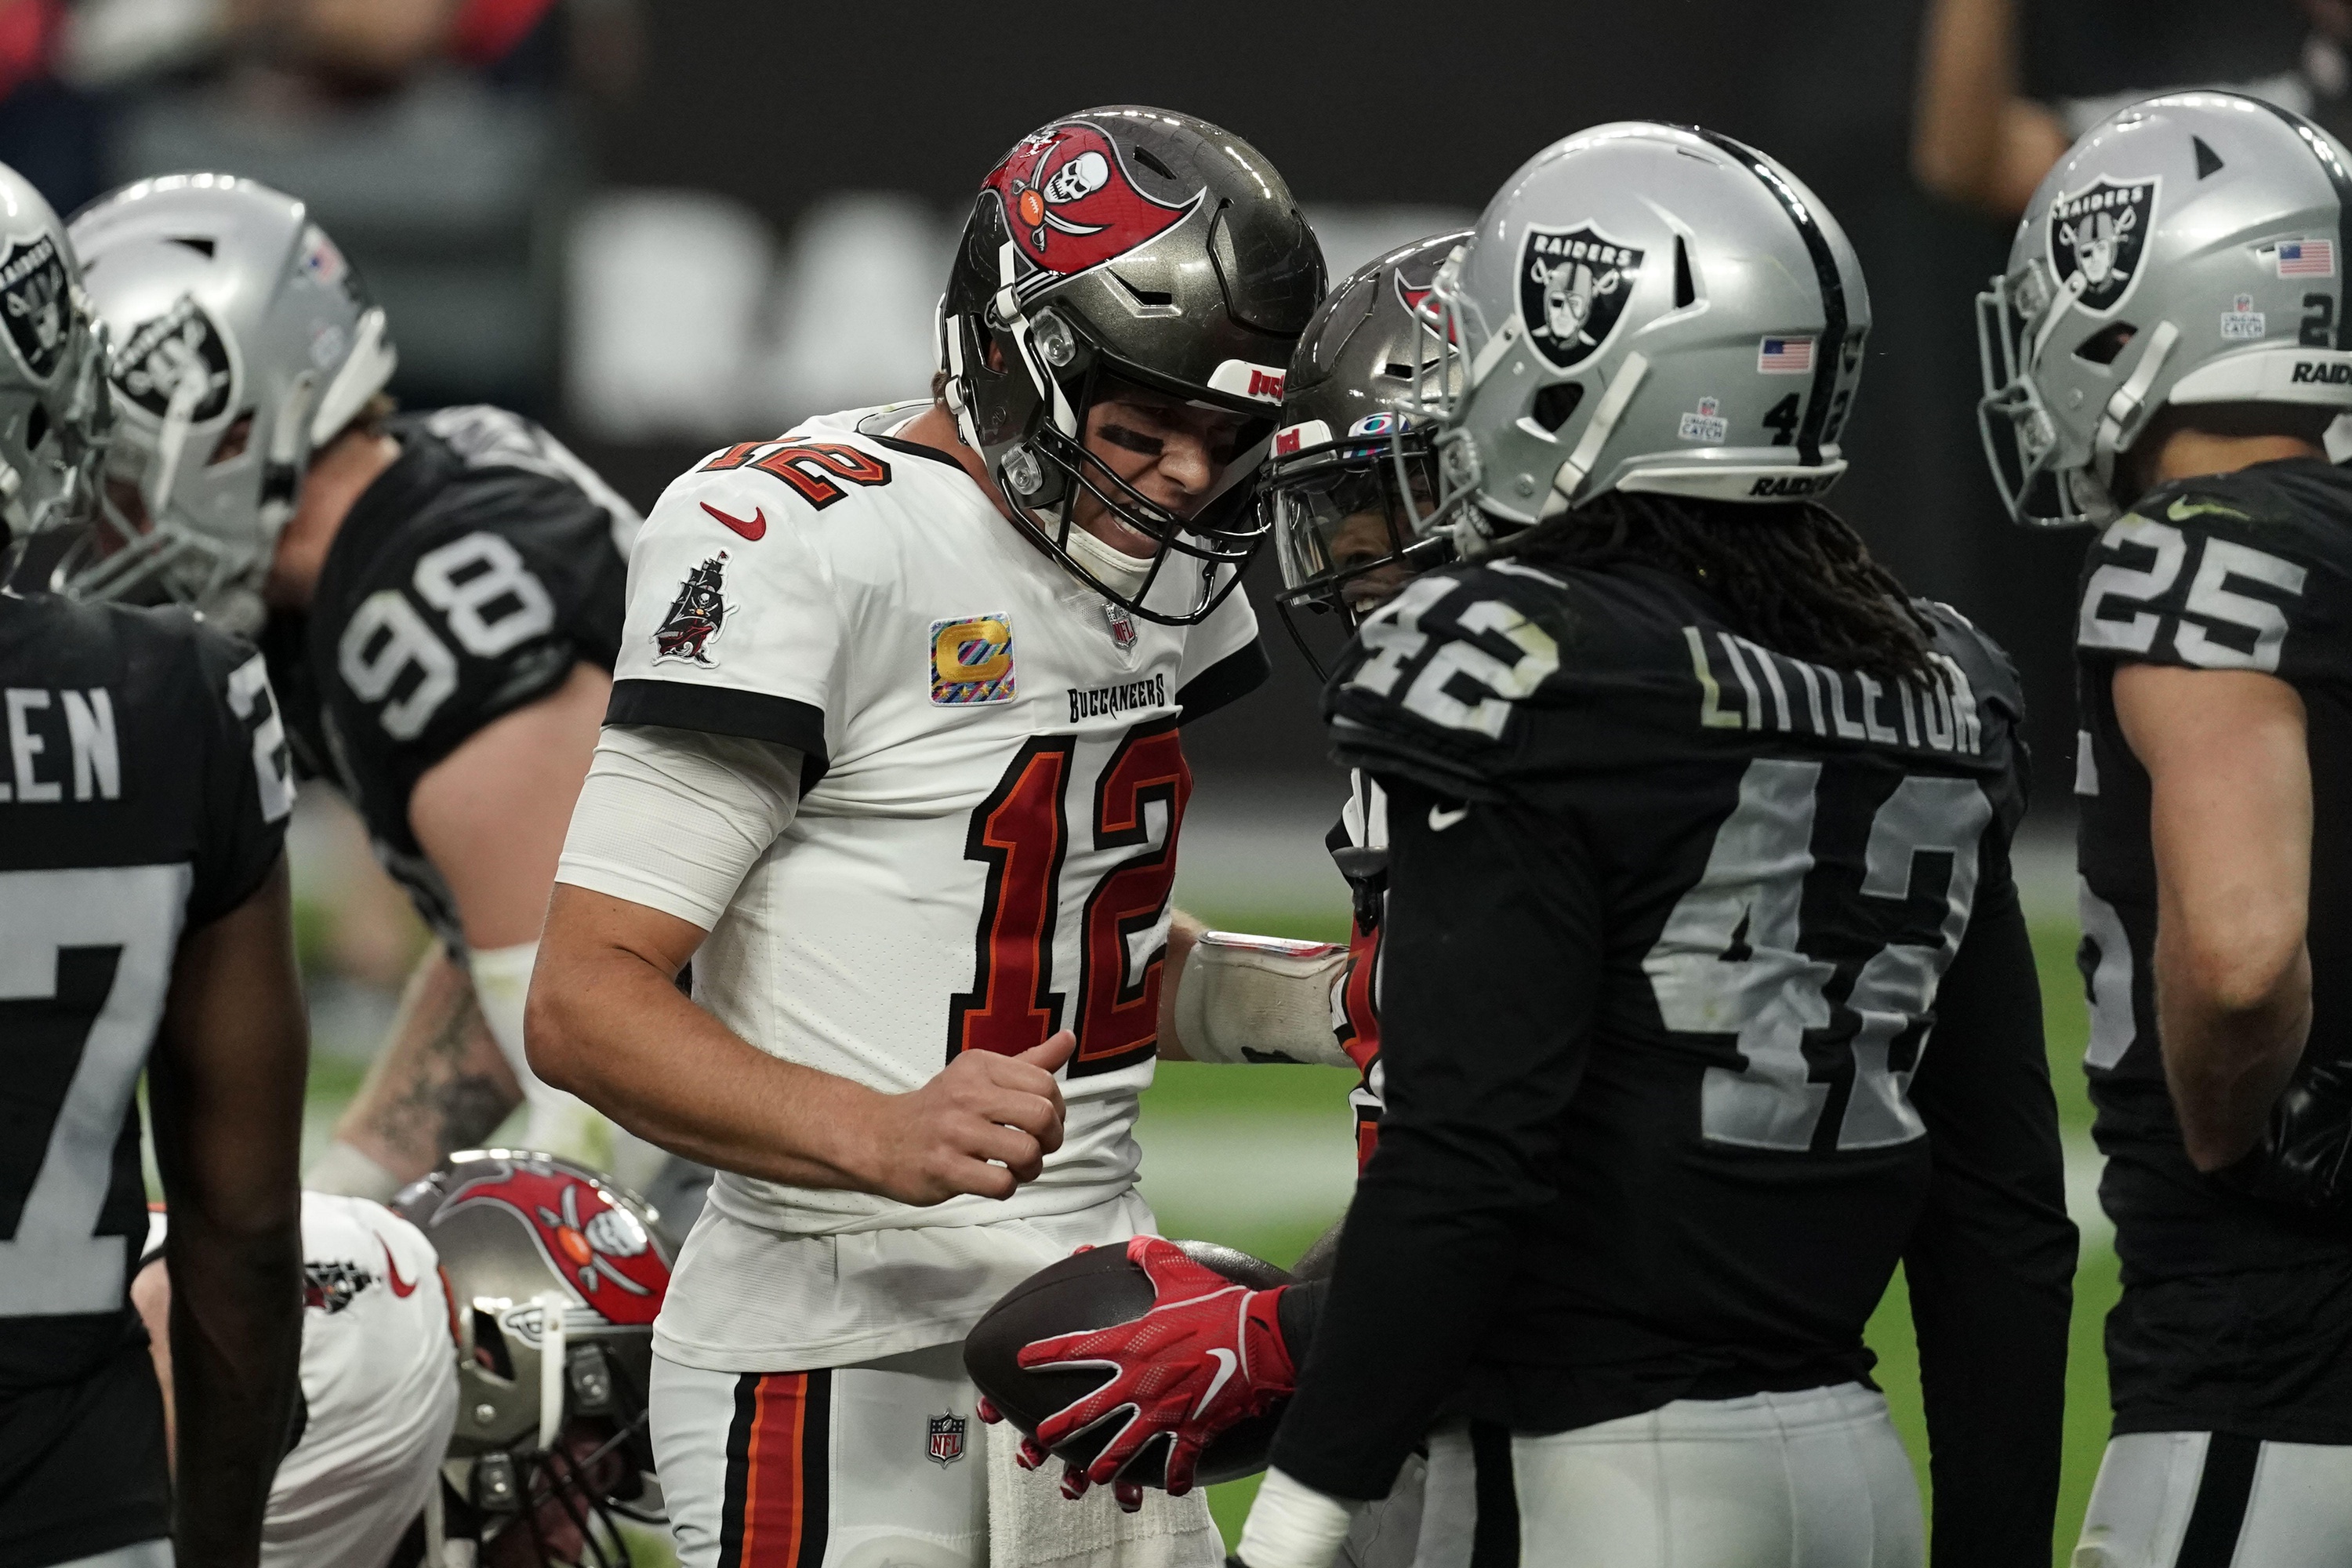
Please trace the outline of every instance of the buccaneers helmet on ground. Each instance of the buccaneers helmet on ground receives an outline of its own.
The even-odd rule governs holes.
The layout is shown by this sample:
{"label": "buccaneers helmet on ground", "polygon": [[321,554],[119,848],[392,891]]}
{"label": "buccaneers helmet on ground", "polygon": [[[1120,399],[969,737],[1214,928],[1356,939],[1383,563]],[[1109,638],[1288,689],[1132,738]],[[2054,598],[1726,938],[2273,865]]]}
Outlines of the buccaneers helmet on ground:
{"label": "buccaneers helmet on ground", "polygon": [[[967,442],[1040,548],[1118,605],[1163,624],[1196,624],[1216,605],[1264,535],[1251,510],[1251,480],[1266,449],[1292,347],[1323,291],[1326,271],[1315,237],[1272,164],[1239,138],[1197,119],[1154,109],[1114,105],[1065,117],[1024,138],[986,178],[956,252],[940,317],[945,397]],[[1198,514],[1175,517],[1085,458],[1082,444],[1088,410],[1117,380],[1245,418],[1240,442]],[[1089,540],[1074,542],[1073,505],[1085,491],[1158,546],[1139,585],[1111,584],[1087,563]]]}
{"label": "buccaneers helmet on ground", "polygon": [[457,1153],[439,1171],[399,1194],[393,1205],[433,1241],[447,1281],[458,1351],[459,1404],[446,1470],[446,1535],[478,1542],[483,1564],[587,1563],[617,1568],[630,1560],[618,1521],[660,1522],[646,1415],[652,1326],[667,1290],[676,1247],[643,1201],[573,1163],[541,1152],[492,1150]]}

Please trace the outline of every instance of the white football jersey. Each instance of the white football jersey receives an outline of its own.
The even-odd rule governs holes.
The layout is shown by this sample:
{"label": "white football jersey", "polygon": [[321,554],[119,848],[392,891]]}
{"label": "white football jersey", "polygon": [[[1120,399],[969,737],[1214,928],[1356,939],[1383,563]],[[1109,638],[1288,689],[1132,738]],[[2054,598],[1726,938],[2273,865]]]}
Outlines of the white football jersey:
{"label": "white football jersey", "polygon": [[[278,1466],[267,1505],[260,1561],[265,1568],[373,1568],[384,1563],[432,1494],[456,1418],[458,1394],[452,1319],[436,1250],[419,1229],[383,1205],[364,1199],[304,1192],[301,1217],[305,1292],[299,1378],[303,1406],[299,1436]],[[161,1250],[167,1222],[160,1212],[151,1216],[147,1252]]]}
{"label": "white football jersey", "polygon": [[[1251,608],[1237,590],[1200,626],[1172,627],[1119,612],[1035,547],[949,456],[887,435],[927,405],[816,418],[777,438],[719,451],[668,488],[636,540],[610,720],[766,739],[807,758],[797,816],[746,878],[693,962],[695,1000],[761,1050],[892,1093],[919,1088],[965,1048],[1019,1052],[1069,1026],[1079,1042],[1065,1075],[1067,1139],[1039,1177],[1004,1203],[972,1196],[919,1209],[866,1194],[793,1187],[721,1173],[710,1210],[748,1227],[804,1237],[1043,1221],[1122,1202],[1139,1164],[1132,1132],[1137,1097],[1152,1077],[1160,977],[1180,823],[1191,786],[1178,726],[1254,687],[1267,669]],[[670,1354],[698,1294],[708,1223],[690,1237],[656,1338]],[[943,1300],[943,1317],[977,1316]]]}

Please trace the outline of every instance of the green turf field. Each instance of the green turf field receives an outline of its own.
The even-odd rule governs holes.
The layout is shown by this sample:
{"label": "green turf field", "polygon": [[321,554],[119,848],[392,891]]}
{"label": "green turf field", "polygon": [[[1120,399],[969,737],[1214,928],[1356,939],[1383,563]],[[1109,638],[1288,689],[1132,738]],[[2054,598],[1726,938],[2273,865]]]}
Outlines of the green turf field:
{"label": "green turf field", "polygon": [[[1341,1200],[1302,1205],[1280,1182],[1210,1200],[1215,1184],[1199,1184],[1200,1148],[1254,1152],[1312,1149],[1326,1176],[1351,1146],[1346,1097],[1354,1075],[1324,1068],[1270,1068],[1243,1071],[1164,1062],[1144,1103],[1145,1183],[1167,1234],[1208,1237],[1287,1265],[1321,1232]],[[2108,1415],[2099,1327],[2116,1292],[2116,1267],[2110,1247],[2096,1237],[2087,1239],[2076,1283],[2065,1460],[2053,1562],[2062,1563],[2073,1544],[2105,1440]],[[2035,927],[2053,1081],[2069,1144],[2086,1145],[2090,1115],[2078,1063],[2088,1028],[2082,989],[2071,958],[2076,932],[2071,922],[2047,921]],[[1927,1490],[1925,1427],[1903,1281],[1899,1276],[1869,1328],[1869,1342],[1881,1358],[1879,1374]],[[316,1152],[336,1110],[357,1088],[362,1069],[345,1058],[321,1055],[313,1065],[307,1143]],[[1325,920],[1286,918],[1265,910],[1219,909],[1202,913],[1223,928],[1327,938],[1340,936]],[[1253,1479],[1213,1489],[1211,1502],[1230,1542],[1235,1540],[1256,1483]],[[1189,1139],[1193,1146],[1192,1184],[1169,1175],[1172,1148]]]}

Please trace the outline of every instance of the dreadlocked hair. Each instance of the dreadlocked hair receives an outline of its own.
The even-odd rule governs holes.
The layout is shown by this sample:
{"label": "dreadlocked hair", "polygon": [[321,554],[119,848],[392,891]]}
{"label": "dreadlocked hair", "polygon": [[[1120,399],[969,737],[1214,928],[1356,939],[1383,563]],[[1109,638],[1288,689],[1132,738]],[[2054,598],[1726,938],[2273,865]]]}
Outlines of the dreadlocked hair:
{"label": "dreadlocked hair", "polygon": [[1891,574],[1873,559],[1858,535],[1837,515],[1813,500],[1753,506],[1642,492],[1612,491],[1512,539],[1494,552],[1538,565],[1598,567],[1622,563],[1644,563],[1698,583],[1718,602],[1731,628],[1765,647],[1811,663],[1858,670],[1883,678],[1932,681],[1927,656],[1935,627]]}

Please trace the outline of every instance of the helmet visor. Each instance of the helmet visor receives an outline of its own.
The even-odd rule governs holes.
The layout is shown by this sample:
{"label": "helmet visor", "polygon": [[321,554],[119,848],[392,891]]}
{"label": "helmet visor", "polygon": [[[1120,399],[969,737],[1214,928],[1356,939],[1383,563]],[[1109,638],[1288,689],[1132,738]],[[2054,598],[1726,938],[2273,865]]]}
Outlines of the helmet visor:
{"label": "helmet visor", "polygon": [[1393,595],[1414,574],[1451,558],[1451,544],[1443,538],[1417,538],[1412,519],[1427,512],[1437,491],[1435,470],[1423,442],[1410,437],[1393,453],[1386,441],[1287,458],[1265,482],[1265,508],[1273,526],[1286,602],[1362,615]]}

